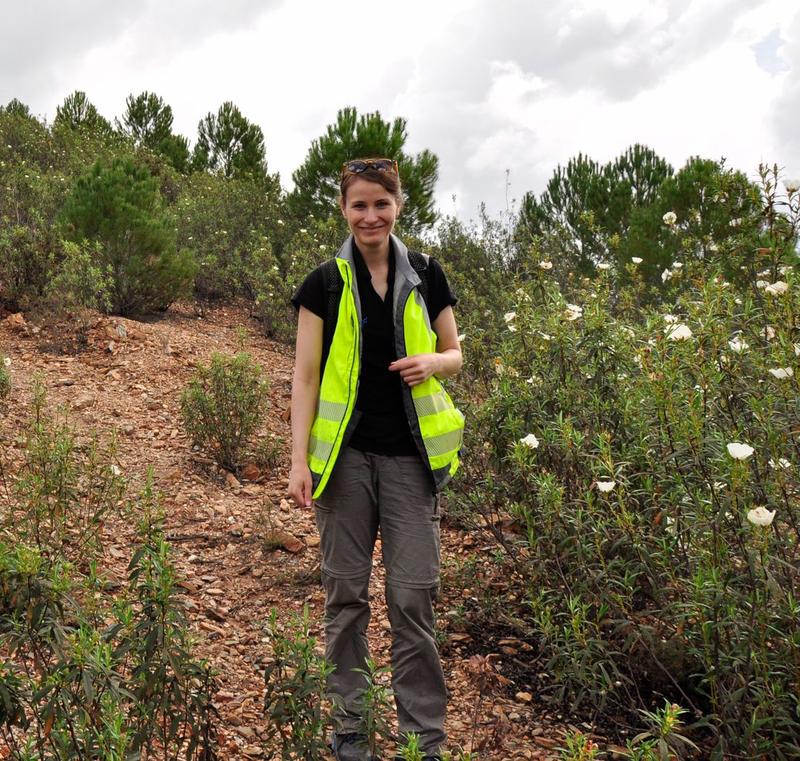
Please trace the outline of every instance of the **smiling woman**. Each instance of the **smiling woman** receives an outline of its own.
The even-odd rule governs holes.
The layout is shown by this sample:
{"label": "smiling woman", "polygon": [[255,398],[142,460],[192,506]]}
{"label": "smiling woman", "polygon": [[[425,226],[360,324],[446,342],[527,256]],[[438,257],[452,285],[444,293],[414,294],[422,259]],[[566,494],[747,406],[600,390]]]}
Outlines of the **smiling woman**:
{"label": "smiling woman", "polygon": [[321,545],[323,581],[326,591],[326,655],[336,668],[328,685],[340,715],[330,746],[339,761],[367,761],[378,756],[376,747],[368,747],[359,710],[363,678],[355,669],[364,669],[368,654],[366,629],[370,616],[368,588],[375,540],[380,529],[386,578],[386,597],[392,629],[393,686],[401,735],[417,734],[426,759],[438,759],[443,742],[447,692],[434,638],[433,606],[439,583],[439,492],[458,468],[464,420],[439,381],[458,372],[463,364],[452,307],[457,302],[437,261],[409,250],[392,232],[403,205],[397,162],[383,158],[348,161],[342,169],[340,208],[352,233],[334,258],[309,274],[292,299],[299,315],[292,399],[292,465],[288,491],[299,507],[315,505]]}

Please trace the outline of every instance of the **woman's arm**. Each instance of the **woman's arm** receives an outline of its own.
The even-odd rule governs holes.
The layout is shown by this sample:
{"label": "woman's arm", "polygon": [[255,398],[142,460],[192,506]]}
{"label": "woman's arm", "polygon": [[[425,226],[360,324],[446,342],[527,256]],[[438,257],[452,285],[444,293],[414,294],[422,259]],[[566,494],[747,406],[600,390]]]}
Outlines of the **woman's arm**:
{"label": "woman's arm", "polygon": [[323,331],[323,320],[306,308],[301,306],[299,311],[296,344],[296,353],[291,402],[292,460],[289,481],[289,495],[295,502],[297,506],[311,507],[312,482],[311,474],[307,464],[308,442],[317,402],[320,382],[320,366]]}
{"label": "woman's arm", "polygon": [[452,306],[447,306],[440,313],[434,321],[432,327],[437,336],[436,352],[409,356],[392,362],[389,366],[390,370],[399,372],[403,380],[410,386],[418,385],[434,374],[439,378],[444,378],[456,375],[460,370],[463,364],[463,359],[457,335],[457,329]]}

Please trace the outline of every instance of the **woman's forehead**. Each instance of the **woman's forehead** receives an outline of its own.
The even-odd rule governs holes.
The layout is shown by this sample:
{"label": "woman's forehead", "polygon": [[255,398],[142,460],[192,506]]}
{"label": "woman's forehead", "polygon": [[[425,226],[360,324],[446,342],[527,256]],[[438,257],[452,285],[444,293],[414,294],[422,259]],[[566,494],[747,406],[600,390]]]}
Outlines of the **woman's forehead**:
{"label": "woman's forehead", "polygon": [[347,200],[351,201],[356,198],[363,200],[373,200],[383,197],[392,198],[392,194],[384,187],[379,183],[370,181],[362,178],[358,178],[349,185],[346,192]]}

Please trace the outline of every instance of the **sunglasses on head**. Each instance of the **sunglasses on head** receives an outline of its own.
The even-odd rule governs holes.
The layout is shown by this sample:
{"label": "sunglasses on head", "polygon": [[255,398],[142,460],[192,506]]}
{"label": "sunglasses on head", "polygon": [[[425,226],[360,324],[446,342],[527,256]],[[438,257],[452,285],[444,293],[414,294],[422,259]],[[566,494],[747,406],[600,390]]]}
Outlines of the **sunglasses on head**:
{"label": "sunglasses on head", "polygon": [[355,160],[344,163],[342,169],[343,174],[347,173],[358,174],[362,173],[368,169],[374,169],[378,171],[390,171],[398,174],[398,164],[396,160],[385,158],[379,158],[377,159],[371,159]]}

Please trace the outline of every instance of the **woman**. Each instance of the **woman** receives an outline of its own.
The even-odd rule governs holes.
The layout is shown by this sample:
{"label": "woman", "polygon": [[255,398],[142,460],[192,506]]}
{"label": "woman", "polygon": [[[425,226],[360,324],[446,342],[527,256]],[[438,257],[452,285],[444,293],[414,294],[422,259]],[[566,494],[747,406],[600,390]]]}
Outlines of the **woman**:
{"label": "woman", "polygon": [[380,529],[386,580],[386,597],[392,632],[392,682],[401,734],[417,733],[426,759],[437,759],[443,741],[447,692],[434,639],[433,605],[439,582],[439,491],[457,469],[464,421],[437,379],[455,375],[463,364],[452,307],[457,302],[437,261],[408,250],[392,232],[403,203],[397,163],[387,158],[349,161],[342,169],[340,206],[351,233],[335,258],[312,271],[291,300],[299,312],[292,400],[292,465],[288,491],[298,506],[314,506],[321,539],[321,568],[326,595],[325,616],[326,656],[337,667],[328,684],[337,706],[339,726],[330,743],[339,761],[365,761],[371,758],[360,733],[359,696],[365,681],[355,669],[364,669],[368,651],[366,632],[370,614],[368,590],[374,543]]}

